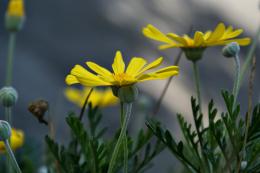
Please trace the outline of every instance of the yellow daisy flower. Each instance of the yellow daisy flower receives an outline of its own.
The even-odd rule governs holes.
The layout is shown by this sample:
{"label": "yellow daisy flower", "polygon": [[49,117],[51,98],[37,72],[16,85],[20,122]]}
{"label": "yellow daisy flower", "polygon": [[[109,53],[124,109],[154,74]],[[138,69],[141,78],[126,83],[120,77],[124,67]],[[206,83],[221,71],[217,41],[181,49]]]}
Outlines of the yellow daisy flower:
{"label": "yellow daisy flower", "polygon": [[9,0],[9,3],[7,11],[7,15],[10,16],[23,17],[24,15],[24,4],[23,0]]}
{"label": "yellow daisy flower", "polygon": [[[88,104],[89,103],[91,102],[93,106],[97,106],[104,107],[112,105],[115,105],[118,101],[118,100],[113,94],[111,89],[110,88],[106,88],[105,90],[94,89],[91,94],[88,100]],[[82,89],[70,88],[66,88],[64,92],[66,98],[73,103],[80,107],[82,107],[85,101],[85,100],[91,89],[92,88],[86,87]]]}
{"label": "yellow daisy flower", "polygon": [[113,72],[110,71],[98,65],[93,62],[86,62],[87,66],[97,74],[93,74],[83,67],[79,65],[77,65],[72,69],[70,73],[66,78],[66,83],[69,85],[80,83],[84,86],[92,87],[101,86],[116,86],[118,87],[132,85],[138,82],[141,82],[151,80],[164,79],[178,74],[179,70],[178,66],[171,66],[163,68],[153,72],[147,72],[147,71],[155,68],[161,65],[163,58],[161,57],[150,63],[148,65],[146,60],[140,57],[133,57],[125,70],[125,63],[123,60],[121,52],[117,50],[112,66]]}
{"label": "yellow daisy flower", "polygon": [[[23,146],[24,142],[24,135],[23,131],[12,128],[10,141],[10,145],[13,151],[14,151],[19,148]],[[3,153],[5,150],[5,146],[3,141],[0,141],[0,153]]]}
{"label": "yellow daisy flower", "polygon": [[226,27],[223,23],[219,23],[216,28],[212,31],[207,31],[204,33],[200,31],[196,31],[193,37],[194,38],[192,38],[187,35],[180,36],[174,33],[169,33],[165,34],[163,33],[158,29],[152,25],[150,24],[146,26],[148,27],[143,28],[143,34],[147,37],[154,40],[164,43],[163,45],[159,46],[159,49],[166,49],[175,47],[184,48],[204,48],[212,46],[215,46],[226,45],[232,42],[237,42],[239,45],[244,46],[249,44],[251,40],[248,37],[244,38],[236,38],[244,31],[241,29],[236,29],[234,30],[232,26],[230,26]]}

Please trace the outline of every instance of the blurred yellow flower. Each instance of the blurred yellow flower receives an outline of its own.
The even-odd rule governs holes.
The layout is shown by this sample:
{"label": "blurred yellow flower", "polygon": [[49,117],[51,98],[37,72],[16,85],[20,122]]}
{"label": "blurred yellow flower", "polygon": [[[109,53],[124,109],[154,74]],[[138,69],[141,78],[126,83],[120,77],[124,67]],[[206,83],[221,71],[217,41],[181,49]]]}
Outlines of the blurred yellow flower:
{"label": "blurred yellow flower", "polygon": [[117,51],[112,65],[113,73],[106,69],[92,62],[86,62],[87,66],[97,74],[93,74],[80,65],[76,65],[71,71],[69,75],[67,75],[66,80],[66,84],[70,85],[78,83],[83,84],[81,85],[90,87],[101,86],[116,86],[120,87],[123,86],[132,85],[138,82],[141,82],[149,80],[165,79],[166,78],[177,75],[179,72],[178,66],[171,66],[163,68],[153,72],[146,73],[147,71],[155,68],[161,65],[163,58],[161,57],[157,59],[151,63],[147,65],[147,61],[140,57],[133,57],[130,62],[127,68],[125,70],[125,64],[123,60],[121,52]]}
{"label": "blurred yellow flower", "polygon": [[[24,142],[24,135],[23,131],[12,128],[10,141],[10,145],[12,149],[12,150],[16,151],[15,150],[23,146]],[[0,141],[0,153],[3,153],[5,151],[5,147],[4,142]]]}
{"label": "blurred yellow flower", "polygon": [[7,11],[7,15],[10,16],[23,17],[24,15],[24,4],[23,0],[9,0],[9,3]]}
{"label": "blurred yellow flower", "polygon": [[[89,103],[91,102],[93,106],[97,106],[104,107],[112,105],[115,105],[118,101],[118,100],[113,94],[111,88],[107,88],[104,90],[94,89],[91,94],[88,100],[88,104]],[[64,92],[65,95],[68,100],[80,107],[82,107],[85,101],[85,100],[91,89],[91,88],[86,87],[82,89],[70,88],[66,88]]]}
{"label": "blurred yellow flower", "polygon": [[165,44],[158,46],[161,50],[175,47],[184,48],[204,48],[212,46],[215,46],[226,45],[232,42],[237,42],[239,45],[244,46],[250,44],[251,39],[247,37],[245,38],[236,38],[244,31],[241,29],[236,29],[234,30],[232,26],[230,26],[226,27],[223,23],[219,23],[216,28],[212,31],[208,31],[204,33],[200,31],[196,31],[193,37],[194,38],[192,38],[187,35],[180,36],[174,33],[169,33],[165,34],[163,33],[158,29],[152,25],[150,24],[146,26],[148,27],[143,28],[143,34],[147,37],[154,40],[161,42]]}

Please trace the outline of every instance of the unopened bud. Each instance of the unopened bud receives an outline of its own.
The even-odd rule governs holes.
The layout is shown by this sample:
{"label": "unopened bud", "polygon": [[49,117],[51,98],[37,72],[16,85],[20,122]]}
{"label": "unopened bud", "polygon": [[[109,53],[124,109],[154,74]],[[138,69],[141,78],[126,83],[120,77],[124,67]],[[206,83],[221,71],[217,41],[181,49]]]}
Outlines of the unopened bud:
{"label": "unopened bud", "polygon": [[3,141],[8,140],[11,136],[11,128],[8,122],[6,121],[0,120],[0,140]]}
{"label": "unopened bud", "polygon": [[0,101],[4,107],[10,107],[14,106],[18,99],[18,94],[16,90],[12,87],[3,87],[0,91]]}
{"label": "unopened bud", "polygon": [[239,53],[240,49],[240,47],[238,43],[237,42],[233,42],[225,46],[222,50],[223,57],[224,56],[229,58],[230,57],[234,57]]}
{"label": "unopened bud", "polygon": [[11,32],[16,32],[22,29],[23,24],[25,20],[24,9],[24,4],[23,0],[9,0],[9,2],[5,18],[5,21],[6,29]]}

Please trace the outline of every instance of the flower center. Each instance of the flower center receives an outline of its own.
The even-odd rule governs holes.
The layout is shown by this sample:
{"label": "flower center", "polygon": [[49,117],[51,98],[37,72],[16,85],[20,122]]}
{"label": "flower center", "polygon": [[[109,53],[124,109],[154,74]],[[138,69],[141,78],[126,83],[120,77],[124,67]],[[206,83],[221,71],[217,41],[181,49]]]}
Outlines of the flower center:
{"label": "flower center", "polygon": [[113,76],[118,85],[122,86],[123,85],[128,85],[134,83],[135,83],[136,79],[129,75],[125,73],[121,73],[117,74],[114,74]]}

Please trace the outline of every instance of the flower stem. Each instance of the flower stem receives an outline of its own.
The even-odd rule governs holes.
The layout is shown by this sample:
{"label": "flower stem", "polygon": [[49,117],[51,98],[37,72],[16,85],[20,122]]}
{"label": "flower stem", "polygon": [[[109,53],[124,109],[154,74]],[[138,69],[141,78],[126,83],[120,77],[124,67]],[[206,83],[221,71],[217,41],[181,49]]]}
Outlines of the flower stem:
{"label": "flower stem", "polygon": [[[123,141],[127,140],[126,137],[126,132],[128,124],[130,119],[132,106],[132,103],[123,103],[121,109],[123,109],[122,114],[123,112],[123,116],[121,116],[123,119],[121,127],[121,131],[118,139],[114,150],[109,164],[108,173],[113,173],[113,171],[116,165],[116,161],[119,154],[120,148],[123,142],[126,143]],[[125,146],[124,144],[124,172],[127,173],[127,168],[128,158],[126,158],[127,155],[125,153],[129,151],[125,150]]]}
{"label": "flower stem", "polygon": [[235,79],[232,93],[234,97],[233,108],[233,110],[236,105],[238,94],[239,90],[240,78],[240,63],[239,56],[237,55],[233,58],[235,59],[236,69]]}
{"label": "flower stem", "polygon": [[250,74],[249,85],[249,96],[248,111],[246,115],[246,126],[244,138],[242,152],[242,156],[240,156],[240,157],[237,168],[237,172],[239,172],[241,167],[241,163],[242,161],[246,156],[246,147],[248,135],[249,128],[250,126],[252,110],[252,104],[253,88],[253,83],[255,75],[256,64],[256,60],[255,55],[252,60],[252,66]]}
{"label": "flower stem", "polygon": [[257,34],[256,34],[252,43],[246,56],[245,61],[242,67],[239,81],[240,83],[239,82],[239,87],[241,86],[244,79],[244,77],[248,69],[249,68],[253,58],[256,48],[257,47],[260,36],[260,25],[257,31]]}
{"label": "flower stem", "polygon": [[[10,107],[5,107],[5,120],[11,125],[12,120],[10,119],[12,119],[11,116],[12,108]],[[12,173],[13,171],[12,172],[12,167],[10,167],[10,157],[7,157],[6,160],[6,165],[7,171],[8,173]],[[10,139],[9,140],[10,142]]]}
{"label": "flower stem", "polygon": [[15,47],[16,38],[16,34],[17,33],[11,32],[9,36],[8,50],[7,61],[6,79],[6,81],[5,82],[6,86],[10,86],[12,82],[12,78],[13,66],[14,53]]}
{"label": "flower stem", "polygon": [[[157,114],[159,110],[163,99],[168,89],[173,78],[174,77],[170,77],[167,81],[159,98],[155,106],[153,111],[153,115],[156,115]],[[183,52],[184,51],[180,50],[174,62],[174,65],[178,65],[180,60],[183,53]]]}
{"label": "flower stem", "polygon": [[201,115],[202,110],[201,112],[202,108],[201,101],[200,90],[200,86],[199,82],[200,84],[199,77],[199,73],[198,69],[197,64],[194,60],[193,62],[193,66],[194,76],[196,88],[197,96],[198,101],[200,109],[199,110]]}
{"label": "flower stem", "polygon": [[[13,153],[11,148],[9,144],[9,142],[10,141],[6,140],[4,141],[6,150],[11,162],[12,163],[14,168],[15,168],[16,172],[17,173],[22,173],[21,169],[20,169],[18,164]],[[10,168],[10,165],[9,166]]]}
{"label": "flower stem", "polygon": [[12,108],[10,107],[5,107],[5,119],[11,126],[12,122],[12,116],[11,118],[12,112]]}
{"label": "flower stem", "polygon": [[79,119],[82,120],[86,107],[90,96],[93,91],[93,88],[91,88],[85,100],[82,108],[80,114]]}

